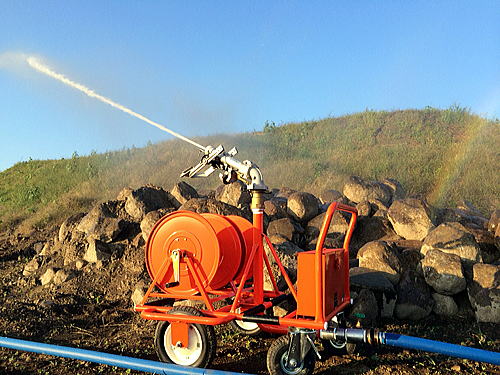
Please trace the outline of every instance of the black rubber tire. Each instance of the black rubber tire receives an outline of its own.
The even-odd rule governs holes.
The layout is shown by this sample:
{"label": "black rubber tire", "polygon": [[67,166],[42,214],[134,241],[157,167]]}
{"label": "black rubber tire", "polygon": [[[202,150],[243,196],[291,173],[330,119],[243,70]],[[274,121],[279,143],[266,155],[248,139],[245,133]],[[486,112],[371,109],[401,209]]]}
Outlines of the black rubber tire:
{"label": "black rubber tire", "polygon": [[[201,353],[194,363],[193,363],[188,366],[205,368],[210,365],[215,357],[217,344],[215,332],[213,326],[198,324],[189,324],[190,328],[196,330],[201,340]],[[164,362],[178,364],[184,364],[177,361],[169,356],[165,347],[166,335],[169,330],[170,322],[166,321],[160,321],[156,327],[154,344],[156,352],[160,360]],[[173,308],[169,312],[169,314],[187,315],[196,316],[204,316],[199,310],[189,306],[178,306]]]}
{"label": "black rubber tire", "polygon": [[274,341],[270,347],[267,354],[267,369],[271,375],[307,375],[312,374],[314,370],[316,357],[313,349],[310,350],[305,357],[303,363],[298,367],[294,369],[289,369],[285,367],[286,357],[289,345],[289,339],[288,335],[283,335]]}
{"label": "black rubber tire", "polygon": [[348,354],[352,354],[356,352],[356,348],[357,348],[355,343],[348,343],[342,342],[344,343],[337,342],[333,340],[322,340],[323,346],[325,353],[329,356],[340,356]]}
{"label": "black rubber tire", "polygon": [[259,326],[255,326],[257,327],[253,329],[246,329],[238,324],[239,323],[243,322],[238,320],[234,320],[230,322],[230,326],[236,331],[244,334],[250,336],[258,336],[262,331]]}

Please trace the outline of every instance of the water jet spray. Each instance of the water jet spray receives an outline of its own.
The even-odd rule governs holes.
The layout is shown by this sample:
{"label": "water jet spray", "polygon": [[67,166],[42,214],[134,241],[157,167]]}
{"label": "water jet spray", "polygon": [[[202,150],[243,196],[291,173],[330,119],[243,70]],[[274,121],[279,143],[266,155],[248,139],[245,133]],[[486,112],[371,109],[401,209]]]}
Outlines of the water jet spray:
{"label": "water jet spray", "polygon": [[174,136],[199,148],[200,150],[205,151],[205,147],[190,139],[177,133],[154,121],[108,98],[97,93],[91,89],[66,77],[63,74],[57,73],[41,62],[34,56],[30,56],[25,59],[29,66],[38,71],[65,84],[82,92],[88,96],[96,99],[126,113],[162,130]]}

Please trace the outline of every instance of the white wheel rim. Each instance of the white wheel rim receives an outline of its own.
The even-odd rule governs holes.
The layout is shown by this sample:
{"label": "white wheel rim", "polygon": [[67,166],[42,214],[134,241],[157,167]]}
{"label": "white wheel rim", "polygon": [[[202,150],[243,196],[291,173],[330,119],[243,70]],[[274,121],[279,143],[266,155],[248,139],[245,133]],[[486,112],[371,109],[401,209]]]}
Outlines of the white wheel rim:
{"label": "white wheel rim", "polygon": [[201,356],[203,348],[202,338],[200,333],[191,323],[188,327],[188,347],[179,347],[172,345],[171,326],[169,325],[166,330],[164,338],[164,346],[167,354],[172,361],[177,364],[187,366],[193,365]]}
{"label": "white wheel rim", "polygon": [[252,331],[258,328],[259,328],[257,323],[240,321],[241,320],[235,320],[235,323],[243,330],[248,331]]}

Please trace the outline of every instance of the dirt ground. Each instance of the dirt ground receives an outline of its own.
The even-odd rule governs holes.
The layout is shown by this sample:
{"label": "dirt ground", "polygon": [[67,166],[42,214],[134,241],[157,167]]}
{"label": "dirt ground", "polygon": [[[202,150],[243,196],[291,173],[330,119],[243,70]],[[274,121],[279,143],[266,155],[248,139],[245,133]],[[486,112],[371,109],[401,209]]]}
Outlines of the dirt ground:
{"label": "dirt ground", "polygon": [[[111,299],[76,280],[73,285],[65,289],[47,288],[28,281],[22,276],[23,266],[34,256],[33,243],[46,240],[55,234],[55,229],[41,233],[32,233],[28,236],[0,235],[0,335],[10,337],[101,351],[153,360],[157,360],[153,345],[155,322],[143,320],[131,307],[130,293]],[[323,359],[316,362],[315,374],[500,374],[500,369],[495,366],[432,354],[386,347],[370,348],[362,346],[357,354],[329,357],[321,350]],[[388,331],[496,351],[500,350],[498,326],[486,324],[472,324],[463,318],[444,320],[433,316],[415,323],[391,321],[381,321],[378,328]],[[229,326],[216,327],[218,338],[217,357],[211,367],[215,369],[266,375],[266,355],[268,347],[275,338],[269,335],[251,337],[235,332]],[[5,349],[0,349],[0,374],[12,375],[29,374],[132,374],[137,372],[97,364]],[[92,282],[105,283],[107,279],[100,274]],[[114,276],[119,282],[120,274]],[[107,272],[117,272],[112,269]]]}

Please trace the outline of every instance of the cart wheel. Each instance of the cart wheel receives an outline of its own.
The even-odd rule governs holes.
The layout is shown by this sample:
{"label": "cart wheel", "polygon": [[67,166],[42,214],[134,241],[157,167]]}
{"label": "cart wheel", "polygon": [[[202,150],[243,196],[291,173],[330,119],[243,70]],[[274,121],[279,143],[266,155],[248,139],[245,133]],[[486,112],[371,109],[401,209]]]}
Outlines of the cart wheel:
{"label": "cart wheel", "polygon": [[267,354],[267,366],[268,370],[271,375],[307,375],[313,373],[315,365],[315,354],[312,349],[307,353],[302,363],[298,363],[296,367],[290,368],[287,364],[287,357],[289,345],[289,338],[287,335],[283,335],[274,341],[270,347]]}
{"label": "cart wheel", "polygon": [[326,353],[330,356],[339,356],[347,354],[351,354],[355,353],[356,349],[356,343],[346,343],[345,341],[329,340],[323,340],[323,346]]}
{"label": "cart wheel", "polygon": [[257,323],[249,322],[244,322],[240,320],[234,320],[230,322],[231,327],[237,331],[246,335],[252,336],[256,336],[260,334],[261,330]]}
{"label": "cart wheel", "polygon": [[[171,338],[171,326],[169,321],[162,321],[158,323],[155,333],[155,348],[158,356],[161,361],[180,365],[198,367],[205,367],[209,366],[215,356],[216,348],[216,339],[214,327],[195,323],[189,324],[189,342],[188,347],[183,348],[172,345]],[[178,306],[169,310],[169,314],[199,316],[203,316],[199,310],[189,306]]]}

